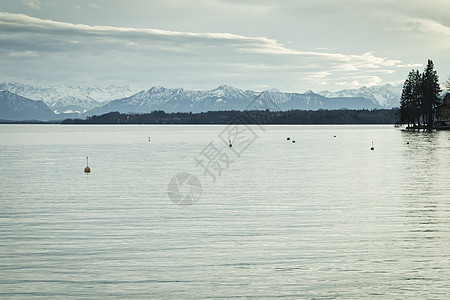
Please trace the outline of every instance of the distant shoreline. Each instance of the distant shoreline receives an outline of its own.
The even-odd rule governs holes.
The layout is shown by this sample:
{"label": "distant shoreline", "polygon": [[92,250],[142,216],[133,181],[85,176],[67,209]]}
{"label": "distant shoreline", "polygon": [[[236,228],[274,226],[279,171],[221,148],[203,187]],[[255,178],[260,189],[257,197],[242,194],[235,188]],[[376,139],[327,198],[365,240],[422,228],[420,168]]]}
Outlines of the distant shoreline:
{"label": "distant shoreline", "polygon": [[24,121],[0,120],[0,124],[88,124],[92,125],[99,124],[181,124],[187,125],[192,124],[205,125],[218,124],[216,125],[237,124],[297,125],[336,125],[393,124],[397,123],[399,110],[396,108],[392,109],[354,110],[343,109],[341,110],[318,110],[314,111],[296,110],[272,112],[268,110],[248,111],[213,111],[198,113],[166,113],[163,111],[154,111],[150,113],[140,114],[128,114],[116,112],[112,112],[98,116],[87,117],[86,119],[68,119],[57,121],[44,121],[34,120]]}
{"label": "distant shoreline", "polygon": [[145,114],[127,114],[116,112],[112,112],[98,116],[87,117],[85,120],[79,119],[66,119],[61,124],[230,124],[234,123],[239,124],[270,124],[274,125],[279,124],[297,125],[306,124],[316,125],[323,124],[395,124],[398,119],[398,109],[364,110],[346,110],[320,110],[314,111],[296,110],[272,112],[268,110],[236,111],[211,111],[203,113],[166,113],[163,111],[155,111]]}

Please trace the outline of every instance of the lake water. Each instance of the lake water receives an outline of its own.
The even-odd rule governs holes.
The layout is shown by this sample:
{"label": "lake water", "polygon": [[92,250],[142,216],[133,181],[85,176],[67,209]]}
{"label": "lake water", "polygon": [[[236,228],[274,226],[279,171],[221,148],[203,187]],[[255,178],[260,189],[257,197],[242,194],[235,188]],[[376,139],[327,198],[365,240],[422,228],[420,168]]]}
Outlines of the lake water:
{"label": "lake water", "polygon": [[[248,298],[263,299],[279,298],[322,299],[450,299],[450,132],[418,133],[404,132],[391,126],[227,126],[123,125],[119,126],[21,125],[0,125],[0,299],[100,299],[123,298],[160,299]],[[83,172],[87,155],[92,172],[87,175]],[[187,202],[195,205],[177,205],[180,194]],[[183,177],[186,172],[194,181],[183,182]],[[234,147],[227,147],[230,139]]]}

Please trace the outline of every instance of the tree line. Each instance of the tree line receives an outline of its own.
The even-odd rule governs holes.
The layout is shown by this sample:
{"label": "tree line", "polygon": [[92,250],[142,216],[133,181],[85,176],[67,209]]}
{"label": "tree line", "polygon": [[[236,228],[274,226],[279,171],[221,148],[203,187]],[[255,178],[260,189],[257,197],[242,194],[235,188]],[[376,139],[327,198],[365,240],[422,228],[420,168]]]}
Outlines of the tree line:
{"label": "tree line", "polygon": [[112,112],[97,116],[92,116],[85,119],[67,119],[62,122],[64,124],[230,124],[234,123],[251,124],[395,124],[398,118],[398,109],[350,110],[320,110],[314,111],[300,110],[280,111],[274,112],[267,110],[237,111],[213,111],[198,113],[167,113],[163,111],[154,111],[150,113],[140,114],[127,114],[116,112]]}
{"label": "tree line", "polygon": [[440,96],[441,90],[437,73],[434,69],[434,64],[432,60],[428,60],[427,66],[421,74],[418,70],[410,71],[404,83],[400,103],[400,122],[403,124],[408,124],[408,127],[413,128],[419,128],[422,126],[429,131],[432,130],[437,107],[442,104],[442,100]]}

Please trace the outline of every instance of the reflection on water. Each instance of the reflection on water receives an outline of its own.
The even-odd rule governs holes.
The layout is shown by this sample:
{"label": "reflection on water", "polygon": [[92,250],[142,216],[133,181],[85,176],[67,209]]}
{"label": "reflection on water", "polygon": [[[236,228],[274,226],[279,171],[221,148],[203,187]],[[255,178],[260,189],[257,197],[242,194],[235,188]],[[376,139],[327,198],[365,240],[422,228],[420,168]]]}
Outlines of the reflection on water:
{"label": "reflection on water", "polygon": [[436,290],[429,288],[430,292],[436,293],[438,298],[448,297],[448,290],[444,287],[448,277],[447,270],[448,266],[443,261],[449,254],[449,243],[450,239],[449,228],[450,224],[448,198],[449,200],[448,181],[450,167],[448,157],[449,149],[448,132],[418,133],[407,132],[402,132],[402,139],[409,142],[404,151],[406,169],[404,177],[405,192],[404,197],[405,208],[404,235],[401,244],[405,253],[405,257],[413,267],[405,279],[419,283],[426,282],[441,282]]}
{"label": "reflection on water", "polygon": [[[226,144],[222,151],[233,160],[215,181],[196,165],[195,157],[210,143],[221,139],[226,126],[78,126],[0,125],[0,182],[0,298],[31,298],[80,299],[127,298],[157,299],[246,298],[366,299],[449,298],[450,212],[449,196],[450,160],[450,132],[419,133],[403,132],[390,126],[265,126],[253,143],[237,156]],[[193,173],[201,182],[202,194],[194,206],[174,206],[167,194],[168,183],[177,173]],[[89,155],[90,175],[82,173]],[[286,140],[286,136],[295,137],[296,144]],[[239,143],[233,142],[234,151],[239,151]],[[375,151],[369,151],[373,140]]]}

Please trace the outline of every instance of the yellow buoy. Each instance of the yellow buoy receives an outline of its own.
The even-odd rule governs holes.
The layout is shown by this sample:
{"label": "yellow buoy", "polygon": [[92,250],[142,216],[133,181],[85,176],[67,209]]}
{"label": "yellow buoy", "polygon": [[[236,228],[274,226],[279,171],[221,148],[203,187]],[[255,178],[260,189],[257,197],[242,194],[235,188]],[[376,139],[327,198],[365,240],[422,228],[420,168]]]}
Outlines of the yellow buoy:
{"label": "yellow buoy", "polygon": [[85,174],[86,173],[90,173],[91,171],[90,167],[88,165],[88,157],[86,157],[87,165],[84,169]]}

